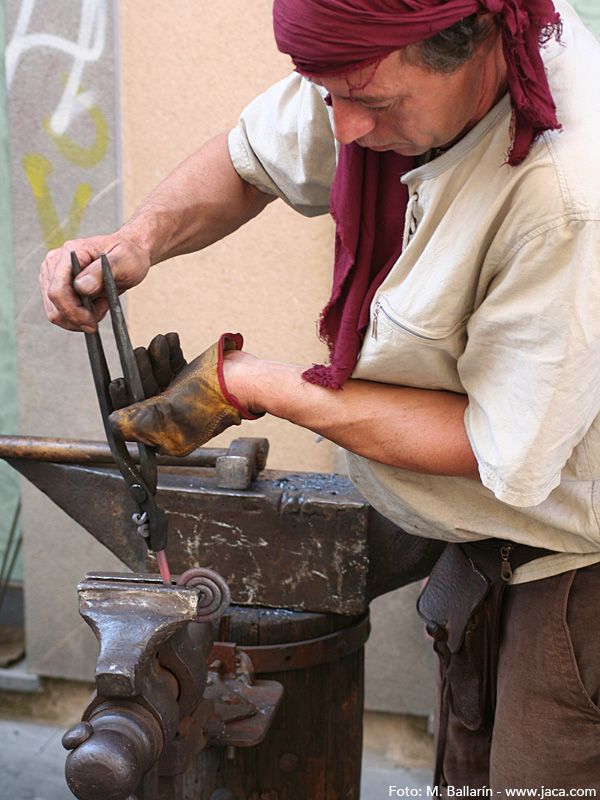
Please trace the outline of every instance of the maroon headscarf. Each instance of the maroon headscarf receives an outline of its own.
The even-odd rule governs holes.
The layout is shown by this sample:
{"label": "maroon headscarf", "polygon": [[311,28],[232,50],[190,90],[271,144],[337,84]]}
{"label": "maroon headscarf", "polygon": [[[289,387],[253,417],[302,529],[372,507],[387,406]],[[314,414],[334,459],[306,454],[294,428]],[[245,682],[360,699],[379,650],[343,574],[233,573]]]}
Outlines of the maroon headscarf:
{"label": "maroon headscarf", "polygon": [[[376,65],[395,50],[422,41],[475,12],[494,14],[499,25],[508,72],[508,85],[513,112],[512,144],[507,163],[514,167],[526,157],[533,142],[546,130],[560,128],[539,49],[541,43],[560,33],[560,18],[551,0],[274,0],[274,31],[279,50],[290,55],[299,72],[309,77],[342,76],[368,65]],[[319,333],[330,349],[330,366],[317,365],[303,374],[307,380],[331,388],[340,389],[353,371],[369,319],[369,306],[376,291],[399,257],[408,193],[399,178],[413,167],[413,159],[390,152],[377,153],[353,144],[342,146],[331,194],[331,212],[336,224],[336,249],[332,297],[321,315]]]}

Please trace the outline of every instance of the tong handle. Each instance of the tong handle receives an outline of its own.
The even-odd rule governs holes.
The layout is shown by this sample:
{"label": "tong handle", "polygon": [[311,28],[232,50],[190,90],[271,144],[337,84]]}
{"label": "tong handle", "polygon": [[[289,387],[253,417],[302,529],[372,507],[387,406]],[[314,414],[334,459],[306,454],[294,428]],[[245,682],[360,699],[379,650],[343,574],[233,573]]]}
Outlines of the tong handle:
{"label": "tong handle", "polygon": [[[106,297],[108,302],[117,349],[125,380],[128,395],[131,402],[140,402],[146,399],[138,366],[130,339],[124,314],[121,306],[117,289],[108,260],[105,254],[101,254],[101,263]],[[157,480],[157,471],[155,449],[142,443],[138,443],[141,473],[152,494],[156,494]]]}
{"label": "tong handle", "polygon": [[[167,539],[167,522],[165,514],[157,507],[153,496],[156,490],[156,460],[154,452],[151,448],[146,448],[145,455],[150,466],[150,472],[138,471],[129,454],[125,443],[115,437],[108,422],[108,418],[113,409],[108,388],[111,378],[99,332],[86,333],[85,338],[95,387],[107,440],[116,465],[124,479],[133,498],[143,511],[147,512],[150,526],[149,547],[155,551],[164,550]],[[109,297],[110,288],[107,292],[107,298],[111,315],[114,319],[115,313],[123,316],[114,280],[108,266],[109,280],[115,292]],[[76,253],[71,251],[71,263],[74,278],[82,271]],[[125,327],[126,341],[129,345],[130,355],[127,368],[131,367],[131,356],[135,365],[134,372],[139,376],[129,337]],[[79,296],[84,307],[93,313],[93,304],[88,296]],[[115,333],[119,355],[122,351],[122,327],[119,325],[119,336]],[[142,455],[143,444],[140,448],[140,461],[143,466]],[[149,473],[150,483],[145,479]],[[102,258],[108,263],[104,254]]]}

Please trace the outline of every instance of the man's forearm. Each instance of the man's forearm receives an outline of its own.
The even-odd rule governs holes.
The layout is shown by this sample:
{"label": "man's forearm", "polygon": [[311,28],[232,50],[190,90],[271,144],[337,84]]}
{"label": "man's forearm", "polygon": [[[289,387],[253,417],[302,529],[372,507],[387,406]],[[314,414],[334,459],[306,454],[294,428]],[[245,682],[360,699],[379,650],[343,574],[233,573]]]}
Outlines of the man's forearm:
{"label": "man's forearm", "polygon": [[243,353],[235,353],[225,361],[227,387],[253,412],[264,411],[309,429],[349,450],[378,462],[422,473],[479,478],[478,466],[466,433],[463,418],[468,401],[465,396],[449,392],[416,389],[357,380],[348,381],[341,392],[307,383],[302,377],[303,367],[255,359]]}
{"label": "man's forearm", "polygon": [[[222,134],[209,142],[171,173],[142,204],[127,223],[117,233],[64,242],[63,246],[49,252],[41,265],[40,284],[45,311],[50,321],[67,329],[93,332],[108,310],[104,295],[100,256],[107,254],[119,292],[137,286],[146,276],[151,266],[172,256],[199,250],[224,237],[258,214],[274,197],[263,193],[240,178],[231,163],[227,143],[227,134]],[[74,282],[71,267],[71,251],[75,253],[83,270]],[[76,292],[93,298],[93,313],[82,306]]]}
{"label": "man's forearm", "polygon": [[227,235],[258,214],[275,197],[264,193],[241,179],[231,163],[227,143],[228,133],[223,133],[211,140],[177,167],[145,200],[121,230],[123,234],[135,239],[148,251],[152,265],[174,256],[202,249]]}

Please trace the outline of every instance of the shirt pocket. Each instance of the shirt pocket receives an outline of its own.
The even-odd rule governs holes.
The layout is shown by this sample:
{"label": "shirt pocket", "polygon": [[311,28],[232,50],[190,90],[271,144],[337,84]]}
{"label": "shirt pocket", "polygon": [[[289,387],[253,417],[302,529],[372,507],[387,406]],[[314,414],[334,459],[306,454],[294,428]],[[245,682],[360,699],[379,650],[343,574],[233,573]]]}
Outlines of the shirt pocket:
{"label": "shirt pocket", "polygon": [[371,324],[364,339],[358,363],[354,373],[354,378],[429,389],[441,389],[465,393],[457,373],[457,359],[464,351],[467,339],[466,327],[468,315],[444,328],[423,328],[394,309],[385,296],[380,296],[372,309]]}

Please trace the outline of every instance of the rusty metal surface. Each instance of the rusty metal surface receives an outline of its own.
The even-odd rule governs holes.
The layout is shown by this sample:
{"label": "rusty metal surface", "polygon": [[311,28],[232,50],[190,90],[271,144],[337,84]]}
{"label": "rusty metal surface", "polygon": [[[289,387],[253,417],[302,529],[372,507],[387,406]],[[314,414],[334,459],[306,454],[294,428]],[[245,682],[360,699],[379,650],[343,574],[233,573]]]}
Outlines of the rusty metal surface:
{"label": "rusty metal surface", "polygon": [[158,652],[159,664],[177,677],[178,687],[178,694],[177,701],[180,719],[192,714],[202,699],[207,673],[206,661],[213,640],[212,632],[208,623],[190,625],[178,631],[161,646]]}
{"label": "rusty metal surface", "polygon": [[147,549],[143,538],[137,534],[137,529],[131,518],[136,509],[123,481],[115,468],[89,467],[21,459],[7,459],[10,464],[61,508],[73,519],[113,553],[129,568],[136,572],[144,571],[147,554]]}
{"label": "rusty metal surface", "polygon": [[243,653],[250,659],[250,667],[253,673],[271,673],[299,669],[304,669],[330,662],[355,652],[366,643],[370,630],[368,613],[357,622],[347,627],[324,636],[312,639],[280,644],[251,646],[247,645],[239,645],[229,642],[214,642],[208,663],[218,662],[226,666],[228,670]]}
{"label": "rusty metal surface", "polygon": [[283,695],[283,687],[279,682],[270,680],[258,680],[251,686],[239,679],[228,677],[223,678],[217,673],[209,671],[209,684],[204,693],[215,700],[215,720],[208,722],[204,729],[205,733],[209,735],[208,745],[221,746],[250,747],[260,743],[265,738]]}
{"label": "rusty metal surface", "polygon": [[366,609],[366,579],[368,564],[367,528],[369,506],[347,479],[340,476],[267,472],[245,492],[219,489],[214,477],[166,472],[160,477],[160,503],[168,517],[171,534],[169,556],[174,572],[181,571],[197,564],[217,569],[231,587],[233,601],[240,604],[294,608],[348,614],[360,613]]}
{"label": "rusty metal surface", "polygon": [[[176,734],[168,749],[161,756],[157,765],[158,775],[163,776],[177,776],[185,772],[195,755],[208,744],[209,738],[204,729],[214,714],[214,702],[211,698],[205,697],[201,701],[193,713],[183,718],[180,723]],[[176,799],[169,796],[169,800]]]}
{"label": "rusty metal surface", "polygon": [[[229,660],[229,672],[222,661],[209,673],[207,665],[213,642],[213,624],[195,622],[204,602],[204,578],[216,576],[204,568],[193,577],[203,580],[165,586],[156,575],[115,573],[91,573],[79,584],[80,613],[96,634],[101,647],[95,677],[97,691],[84,711],[82,720],[65,733],[63,744],[69,752],[66,767],[67,784],[79,800],[129,800],[135,794],[138,800],[181,799],[183,783],[181,777],[198,751],[211,744],[247,746],[259,743],[267,733],[282,697],[283,687],[276,681],[254,681],[253,670],[246,668],[247,654]],[[221,601],[216,613],[224,613],[229,603]]]}
{"label": "rusty metal surface", "polygon": [[[180,573],[195,565],[217,569],[230,586],[233,602],[244,605],[261,605],[351,615],[363,613],[367,606],[368,534],[369,505],[348,480],[342,476],[266,471],[245,491],[218,488],[214,470],[197,468],[160,468],[157,501],[169,519],[169,559],[173,573]],[[130,519],[134,509],[120,475],[111,467],[77,466],[13,459],[9,462],[135,572],[157,569]]]}
{"label": "rusty metal surface", "polygon": [[259,744],[267,734],[283,696],[284,689],[280,682],[271,680],[256,680],[254,667],[247,653],[233,643],[215,642],[207,660],[209,667],[205,696],[214,699],[215,713],[205,726],[204,731],[209,737],[208,745],[221,745],[241,747],[248,747]]}
{"label": "rusty metal surface", "polygon": [[72,727],[63,737],[63,745],[70,751],[66,763],[67,784],[74,795],[81,800],[122,800],[130,796],[139,784],[146,772],[150,770],[163,746],[163,739],[160,726],[155,716],[141,705],[128,701],[118,704],[105,702],[96,708],[87,720]]}

